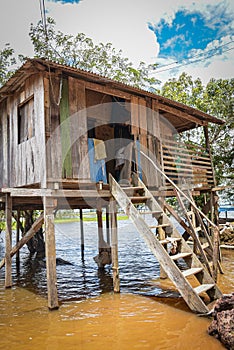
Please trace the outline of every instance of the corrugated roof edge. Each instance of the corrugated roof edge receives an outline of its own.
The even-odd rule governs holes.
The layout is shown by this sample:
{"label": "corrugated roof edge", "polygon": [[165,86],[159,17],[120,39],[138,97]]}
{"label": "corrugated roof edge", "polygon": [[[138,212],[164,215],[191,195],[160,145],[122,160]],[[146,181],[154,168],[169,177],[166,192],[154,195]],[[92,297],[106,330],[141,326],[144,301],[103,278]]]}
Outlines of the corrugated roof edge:
{"label": "corrugated roof edge", "polygon": [[176,101],[167,98],[160,95],[155,94],[146,90],[111,79],[89,71],[84,70],[67,65],[63,65],[54,61],[47,60],[42,58],[28,58],[26,61],[12,76],[0,89],[0,102],[2,99],[2,95],[11,90],[18,78],[20,79],[22,74],[31,66],[35,66],[35,63],[39,63],[47,68],[45,69],[54,68],[60,69],[68,73],[71,72],[74,74],[80,75],[88,80],[97,82],[101,82],[107,84],[111,84],[112,86],[121,90],[145,96],[153,98],[159,102],[168,106],[173,107],[186,112],[203,120],[221,125],[225,123],[224,121],[216,117],[210,115],[204,112]]}

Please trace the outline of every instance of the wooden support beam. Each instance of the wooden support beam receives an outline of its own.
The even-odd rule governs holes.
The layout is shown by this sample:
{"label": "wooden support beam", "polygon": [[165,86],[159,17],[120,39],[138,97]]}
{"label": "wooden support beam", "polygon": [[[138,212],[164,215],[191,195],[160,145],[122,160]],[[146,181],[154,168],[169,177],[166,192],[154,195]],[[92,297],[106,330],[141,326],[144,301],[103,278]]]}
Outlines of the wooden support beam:
{"label": "wooden support beam", "polygon": [[80,210],[80,226],[81,242],[81,253],[82,261],[84,261],[84,229],[83,216],[83,212],[81,208]]}
{"label": "wooden support beam", "polygon": [[12,259],[10,254],[12,245],[12,199],[8,193],[6,196],[5,212],[6,220],[6,224],[5,245],[5,288],[11,288],[12,286]]}
{"label": "wooden support beam", "polygon": [[114,292],[119,293],[120,291],[119,269],[118,260],[118,244],[117,223],[117,217],[116,202],[114,198],[112,197],[110,201],[109,207],[109,211],[111,220],[111,242],[112,262],[113,278],[113,282]]}
{"label": "wooden support beam", "polygon": [[[20,237],[20,211],[18,208],[17,212],[16,229],[16,245],[20,244],[19,243]],[[16,267],[17,271],[19,271],[20,265],[20,251],[18,250],[16,254]]]}
{"label": "wooden support beam", "polygon": [[208,124],[208,122],[206,120],[202,120],[193,116],[185,111],[180,110],[177,108],[170,106],[167,105],[163,103],[161,103],[157,101],[156,104],[157,108],[161,111],[165,111],[176,116],[176,117],[180,117],[193,122],[199,125],[203,126]]}
{"label": "wooden support beam", "polygon": [[[166,239],[166,235],[164,230],[163,227],[159,226],[163,224],[163,216],[160,216],[158,219],[158,223],[159,227],[158,228],[158,232],[159,238],[161,241]],[[163,268],[161,264],[160,265],[160,279],[164,279],[168,278],[167,274]]]}
{"label": "wooden support beam", "polygon": [[45,197],[67,198],[94,198],[96,199],[99,195],[100,197],[101,198],[110,197],[111,195],[109,190],[103,190],[98,192],[95,190],[63,190],[41,189],[37,189],[15,188],[5,188],[1,190],[4,193],[10,193],[11,197],[42,197],[47,196]]}
{"label": "wooden support beam", "polygon": [[106,240],[108,245],[110,245],[110,219],[108,210],[108,206],[106,209]]}
{"label": "wooden support beam", "polygon": [[44,197],[44,209],[45,231],[45,238],[46,256],[47,278],[48,302],[48,308],[51,310],[58,309],[59,305],[58,306],[57,286],[56,263],[56,253],[55,238],[54,215],[53,210],[54,212],[54,199],[52,198]]}
{"label": "wooden support beam", "polygon": [[96,214],[97,212],[98,229],[98,243],[99,255],[103,247],[105,247],[106,243],[104,240],[103,232],[103,228],[102,213],[102,209],[99,202],[97,208]]}
{"label": "wooden support beam", "polygon": [[[42,213],[39,218],[34,222],[32,226],[29,230],[21,239],[11,250],[10,252],[10,256],[13,257],[19,250],[19,249],[31,239],[41,227],[43,224],[44,220],[44,216]],[[0,270],[5,264],[6,260],[4,258],[0,263]]]}

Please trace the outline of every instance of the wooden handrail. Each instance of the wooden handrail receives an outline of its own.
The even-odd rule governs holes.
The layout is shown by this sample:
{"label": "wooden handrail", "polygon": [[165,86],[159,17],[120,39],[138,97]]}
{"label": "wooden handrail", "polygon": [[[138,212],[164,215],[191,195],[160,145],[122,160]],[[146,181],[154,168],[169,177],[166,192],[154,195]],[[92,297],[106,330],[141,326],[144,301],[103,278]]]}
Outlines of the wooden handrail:
{"label": "wooden handrail", "polygon": [[150,162],[153,166],[168,182],[184,197],[191,205],[194,209],[198,211],[201,216],[207,220],[207,221],[213,228],[218,229],[218,227],[206,216],[186,194],[170,179],[158,166],[154,163],[150,157],[146,155],[143,151],[140,150],[140,152],[146,159],[150,161]]}

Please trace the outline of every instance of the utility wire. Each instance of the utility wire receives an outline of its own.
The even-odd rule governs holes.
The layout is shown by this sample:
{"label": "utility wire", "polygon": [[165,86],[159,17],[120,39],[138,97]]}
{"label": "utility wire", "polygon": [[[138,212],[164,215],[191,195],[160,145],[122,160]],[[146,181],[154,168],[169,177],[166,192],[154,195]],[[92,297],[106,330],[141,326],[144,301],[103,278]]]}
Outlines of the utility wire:
{"label": "utility wire", "polygon": [[[150,73],[150,74],[159,73],[170,70],[178,68],[191,64],[204,61],[205,60],[212,57],[221,54],[217,52],[214,53],[209,55],[207,55],[202,58],[184,63],[177,66],[164,69],[157,71],[157,69],[151,72]],[[177,63],[182,62],[185,60],[181,60],[179,61],[173,62],[167,65],[160,66],[163,67],[168,67],[175,64],[179,64]],[[224,53],[230,51],[234,49],[234,47],[227,49],[222,51],[222,53]],[[196,55],[190,58],[189,59],[189,60],[195,58],[193,57],[197,57],[201,56],[200,54],[198,55]],[[213,49],[207,52],[218,50],[220,47]]]}

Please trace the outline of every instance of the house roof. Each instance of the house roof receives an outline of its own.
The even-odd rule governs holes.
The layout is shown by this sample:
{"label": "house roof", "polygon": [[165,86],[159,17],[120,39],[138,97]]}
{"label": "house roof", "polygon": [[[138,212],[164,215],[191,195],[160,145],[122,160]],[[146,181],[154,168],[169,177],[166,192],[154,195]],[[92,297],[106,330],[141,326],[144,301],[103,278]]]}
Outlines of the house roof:
{"label": "house roof", "polygon": [[41,71],[53,72],[57,71],[66,75],[71,75],[90,83],[95,83],[112,89],[114,96],[114,91],[118,91],[131,95],[136,95],[140,97],[149,97],[154,99],[160,112],[172,123],[179,132],[181,131],[188,130],[200,125],[206,125],[210,122],[222,125],[224,121],[199,110],[150,92],[101,76],[97,74],[61,64],[43,59],[28,59],[0,89],[0,103],[7,96],[20,89],[26,78],[35,73]]}

